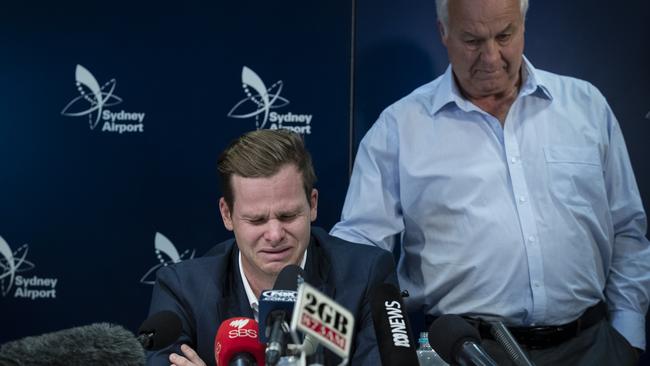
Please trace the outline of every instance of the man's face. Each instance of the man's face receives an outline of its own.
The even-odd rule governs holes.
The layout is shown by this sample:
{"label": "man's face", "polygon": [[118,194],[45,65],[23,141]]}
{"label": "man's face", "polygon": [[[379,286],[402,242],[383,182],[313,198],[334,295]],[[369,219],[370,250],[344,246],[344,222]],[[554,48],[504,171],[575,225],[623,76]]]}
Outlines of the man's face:
{"label": "man's face", "polygon": [[449,0],[449,24],[446,32],[439,24],[443,44],[447,47],[450,63],[462,90],[468,97],[473,98],[508,95],[518,85],[524,45],[524,20],[521,14],[519,0]]}
{"label": "man's face", "polygon": [[310,224],[316,219],[318,193],[314,188],[308,202],[302,183],[302,176],[294,165],[288,164],[281,168],[274,176],[262,178],[246,178],[234,175],[231,180],[234,200],[232,210],[229,209],[224,199],[220,199],[220,211],[226,228],[234,232],[237,244],[242,255],[242,266],[247,276],[259,280],[274,280],[277,275],[286,265],[293,264],[299,265],[310,240]]}

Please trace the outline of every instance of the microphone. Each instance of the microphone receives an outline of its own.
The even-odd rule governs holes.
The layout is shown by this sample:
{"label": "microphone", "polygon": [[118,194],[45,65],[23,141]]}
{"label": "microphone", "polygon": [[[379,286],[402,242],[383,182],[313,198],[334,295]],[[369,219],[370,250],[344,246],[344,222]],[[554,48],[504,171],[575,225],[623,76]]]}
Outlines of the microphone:
{"label": "microphone", "polygon": [[265,353],[265,360],[267,365],[272,366],[277,364],[281,357],[286,351],[287,344],[285,335],[287,334],[288,330],[287,324],[290,319],[296,301],[298,277],[303,276],[304,272],[298,265],[287,265],[278,275],[273,290],[267,290],[262,292],[259,302],[259,318],[261,323],[260,330],[260,338],[261,342],[267,342],[267,347]]}
{"label": "microphone", "polygon": [[71,328],[41,335],[28,337],[18,340],[6,343],[0,347],[0,365],[32,365],[36,366],[55,365],[68,365],[72,366],[93,365],[104,365],[115,364],[117,359],[121,365],[138,366],[144,365],[145,359],[143,348],[131,332],[118,325],[103,323],[96,323],[90,325]]}
{"label": "microphone", "polygon": [[274,289],[279,290],[284,290],[297,291],[298,285],[298,278],[300,277],[304,279],[305,275],[305,271],[298,265],[291,264],[284,267],[279,274],[274,285]]}
{"label": "microphone", "polygon": [[428,336],[430,344],[445,361],[450,364],[458,363],[462,366],[497,366],[496,362],[480,347],[481,339],[477,329],[468,324],[464,319],[457,315],[451,314],[446,314],[435,320],[430,327]]}
{"label": "microphone", "polygon": [[294,331],[298,330],[302,332],[306,335],[306,340],[311,337],[323,346],[326,347],[343,359],[341,365],[347,364],[353,338],[353,332],[355,324],[355,317],[350,311],[326,295],[307,283],[303,283],[298,291],[297,300],[291,319],[291,329]]}
{"label": "microphone", "polygon": [[258,323],[253,319],[242,317],[235,317],[223,321],[218,330],[215,339],[215,358],[217,366],[243,366],[264,365],[264,345],[258,341]]}
{"label": "microphone", "polygon": [[370,299],[371,313],[381,360],[384,366],[400,365],[411,366],[418,366],[419,362],[417,356],[415,345],[409,337],[411,332],[408,319],[399,290],[391,284],[383,283],[375,287],[370,294]]}
{"label": "microphone", "polygon": [[181,321],[177,314],[171,311],[165,310],[153,314],[142,323],[138,330],[138,334],[137,339],[145,350],[158,350],[168,346],[176,341],[182,333],[182,326]]}
{"label": "microphone", "polygon": [[490,332],[498,343],[502,346],[510,358],[515,364],[517,366],[534,366],[532,362],[528,358],[514,338],[505,325],[500,321],[492,322],[491,324]]}

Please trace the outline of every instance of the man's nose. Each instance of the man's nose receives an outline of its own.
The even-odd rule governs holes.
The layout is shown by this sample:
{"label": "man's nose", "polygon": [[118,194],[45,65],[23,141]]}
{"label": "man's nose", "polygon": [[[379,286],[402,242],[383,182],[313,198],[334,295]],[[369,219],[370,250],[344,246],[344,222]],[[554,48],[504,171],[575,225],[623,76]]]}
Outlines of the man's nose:
{"label": "man's nose", "polygon": [[277,244],[281,242],[285,236],[285,232],[283,224],[278,220],[269,220],[265,234],[265,239],[269,242],[273,244]]}
{"label": "man's nose", "polygon": [[482,43],[481,56],[482,61],[488,64],[493,64],[499,62],[501,58],[500,50],[499,46],[495,40],[488,40]]}

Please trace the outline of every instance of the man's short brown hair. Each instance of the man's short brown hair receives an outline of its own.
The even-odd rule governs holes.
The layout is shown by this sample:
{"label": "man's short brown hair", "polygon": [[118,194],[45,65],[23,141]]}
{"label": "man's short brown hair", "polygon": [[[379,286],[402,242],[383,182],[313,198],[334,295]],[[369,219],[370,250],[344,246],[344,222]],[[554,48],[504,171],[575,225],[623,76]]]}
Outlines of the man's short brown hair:
{"label": "man's short brown hair", "polygon": [[284,129],[274,130],[263,129],[249,132],[234,140],[220,155],[218,161],[218,169],[223,196],[230,210],[233,208],[234,198],[231,181],[233,175],[248,178],[270,177],[276,174],[280,169],[288,164],[293,164],[302,175],[302,182],[308,202],[310,202],[311,193],[316,180],[310,154],[306,149],[302,137],[295,133]]}

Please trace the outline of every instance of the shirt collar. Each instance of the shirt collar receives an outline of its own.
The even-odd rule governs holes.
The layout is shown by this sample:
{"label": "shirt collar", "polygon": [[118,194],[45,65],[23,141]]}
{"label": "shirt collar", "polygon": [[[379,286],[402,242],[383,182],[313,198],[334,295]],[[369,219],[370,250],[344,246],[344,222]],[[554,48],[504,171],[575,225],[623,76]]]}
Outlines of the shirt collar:
{"label": "shirt collar", "polygon": [[522,86],[520,91],[519,96],[533,95],[534,94],[543,98],[551,100],[553,99],[552,95],[548,87],[544,82],[543,78],[540,74],[525,56],[521,56],[523,57],[523,64],[522,62],[523,71],[522,75],[524,82]]}
{"label": "shirt collar", "polygon": [[[259,300],[255,295],[245,274],[243,270],[242,263],[242,256],[241,251],[238,251],[238,260],[239,270],[249,304],[252,308],[255,320],[258,321],[259,313]],[[300,267],[304,270],[305,265],[307,256],[307,249],[306,249],[301,262]]]}
{"label": "shirt collar", "polygon": [[[436,114],[444,107],[453,102],[458,107],[466,110],[470,109],[470,104],[468,100],[463,97],[454,77],[451,65],[449,65],[440,80],[438,92],[432,95],[431,114]],[[522,73],[523,83],[519,93],[519,97],[535,94],[552,101],[552,97],[547,86],[542,81],[539,74],[527,58],[523,56],[522,69]]]}

